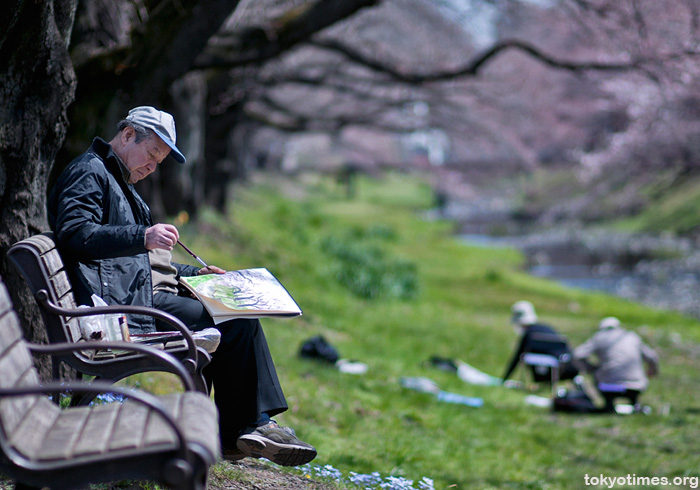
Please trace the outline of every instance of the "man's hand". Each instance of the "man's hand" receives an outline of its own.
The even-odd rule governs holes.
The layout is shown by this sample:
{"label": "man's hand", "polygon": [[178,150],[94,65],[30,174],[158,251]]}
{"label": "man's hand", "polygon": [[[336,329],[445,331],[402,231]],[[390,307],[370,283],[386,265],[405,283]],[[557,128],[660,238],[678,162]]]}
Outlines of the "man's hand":
{"label": "man's hand", "polygon": [[210,274],[214,273],[217,274],[224,274],[226,271],[216,266],[208,266],[198,270],[197,274],[199,275]]}
{"label": "man's hand", "polygon": [[171,251],[179,238],[179,234],[177,228],[173,225],[159,223],[147,229],[145,235],[145,246],[147,250],[160,249],[169,250]]}

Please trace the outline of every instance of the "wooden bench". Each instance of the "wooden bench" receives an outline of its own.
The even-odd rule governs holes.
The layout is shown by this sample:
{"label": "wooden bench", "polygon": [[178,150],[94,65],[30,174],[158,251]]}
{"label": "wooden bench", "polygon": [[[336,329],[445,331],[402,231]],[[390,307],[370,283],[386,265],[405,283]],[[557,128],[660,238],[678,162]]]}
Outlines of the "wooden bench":
{"label": "wooden bench", "polygon": [[[181,362],[193,376],[196,388],[203,393],[208,393],[208,387],[201,370],[212,360],[206,349],[198,348],[190,332],[185,325],[172,315],[157,309],[137,306],[116,306],[85,308],[77,308],[71,285],[61,257],[57,249],[51,232],[46,232],[15,243],[8,251],[8,256],[23,276],[41,307],[42,314],[50,343],[84,343],[77,318],[83,316],[108,313],[132,313],[152,316],[168,323],[182,334],[184,342],[165,345],[166,350]],[[85,351],[77,350],[53,354],[53,379],[59,379],[60,363],[64,363],[83,375],[94,376],[96,380],[115,382],[133,374],[151,371],[174,372],[169,365],[155,363],[148,357],[133,351],[103,350],[97,351]],[[93,398],[88,395],[76,397],[76,403],[86,403]]]}
{"label": "wooden bench", "polygon": [[[183,393],[156,396],[102,382],[87,383],[79,381],[66,384],[55,381],[42,386],[30,352],[36,349],[44,353],[103,348],[104,342],[64,343],[37,346],[26,341],[4,284],[0,279],[0,472],[16,481],[15,488],[83,488],[91,483],[129,479],[153,481],[177,490],[205,490],[208,469],[220,456],[217,409],[208,396],[195,390],[192,378],[179,361],[164,351],[124,342],[113,344],[114,349],[134,348],[162,364],[169,363],[171,370],[179,375],[186,389]],[[49,400],[46,394],[66,390],[91,394],[112,393],[125,397],[126,401],[67,408],[63,409]]]}

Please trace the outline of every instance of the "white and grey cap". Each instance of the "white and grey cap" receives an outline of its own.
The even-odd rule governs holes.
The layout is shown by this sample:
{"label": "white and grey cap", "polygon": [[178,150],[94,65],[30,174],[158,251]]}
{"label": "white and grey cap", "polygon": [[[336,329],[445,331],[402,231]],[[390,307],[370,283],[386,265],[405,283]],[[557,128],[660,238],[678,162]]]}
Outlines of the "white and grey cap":
{"label": "white and grey cap", "polygon": [[522,326],[535,324],[538,320],[534,306],[530,301],[522,300],[513,304],[511,308],[512,315],[511,318],[511,323]]}
{"label": "white and grey cap", "polygon": [[601,320],[599,324],[599,329],[602,330],[607,329],[618,328],[622,325],[619,319],[611,316],[612,317],[606,317]]}
{"label": "white and grey cap", "polygon": [[184,164],[186,160],[182,153],[176,146],[176,132],[174,119],[171,114],[156,109],[150,106],[140,106],[130,110],[125,120],[135,123],[152,130],[170,147],[172,157],[177,161]]}

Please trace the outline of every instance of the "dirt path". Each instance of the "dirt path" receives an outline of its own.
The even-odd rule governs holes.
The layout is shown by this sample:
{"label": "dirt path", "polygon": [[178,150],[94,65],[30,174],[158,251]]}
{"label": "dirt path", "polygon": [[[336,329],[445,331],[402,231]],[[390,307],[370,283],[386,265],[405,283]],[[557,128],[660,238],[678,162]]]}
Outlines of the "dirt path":
{"label": "dirt path", "polygon": [[[291,473],[275,465],[248,458],[236,463],[221,462],[211,469],[208,484],[208,490],[337,490],[341,488],[331,482],[318,481],[305,476]],[[90,487],[98,489],[141,490],[151,488],[148,483],[133,483],[122,482],[109,485],[95,485]],[[0,475],[0,490],[13,490],[13,485],[10,480]]]}
{"label": "dirt path", "polygon": [[305,476],[291,473],[267,463],[247,458],[239,462],[233,463],[224,462],[220,463],[211,471],[207,490],[277,490],[282,489],[315,490],[338,490],[337,486],[331,483],[314,480]]}

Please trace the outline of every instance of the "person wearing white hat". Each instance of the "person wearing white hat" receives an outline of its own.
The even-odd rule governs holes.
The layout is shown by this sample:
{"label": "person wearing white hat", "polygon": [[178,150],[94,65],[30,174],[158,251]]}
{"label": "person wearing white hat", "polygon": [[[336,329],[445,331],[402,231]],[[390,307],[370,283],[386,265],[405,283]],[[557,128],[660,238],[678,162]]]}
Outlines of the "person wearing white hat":
{"label": "person wearing white hat", "polygon": [[[544,354],[563,361],[559,366],[558,379],[563,380],[573,379],[579,371],[569,362],[571,351],[565,340],[550,326],[539,322],[533,303],[522,299],[511,306],[511,322],[514,328],[521,336],[517,348],[514,352],[503,376],[504,382],[509,378],[520,362],[524,353]],[[534,382],[551,382],[552,376],[551,367],[530,365]]]}
{"label": "person wearing white hat", "polygon": [[[648,376],[656,375],[658,371],[658,354],[641,339],[636,333],[622,328],[619,318],[610,316],[602,319],[599,324],[597,332],[585,342],[574,349],[574,361],[582,370],[593,372],[598,389],[605,400],[604,411],[614,412],[614,399],[620,397],[628,399],[635,408],[639,409],[638,396],[648,388]],[[596,358],[595,364],[591,362],[591,358]]]}
{"label": "person wearing white hat", "polygon": [[[204,373],[208,383],[214,388],[214,398],[220,413],[219,432],[224,458],[234,461],[246,457],[264,457],[280,465],[296,467],[316,458],[316,448],[297,438],[293,429],[278,426],[270,417],[288,409],[260,322],[256,319],[235,319],[215,325],[199,300],[177,294],[177,277],[226,272],[216,266],[198,267],[172,262],[171,252],[179,237],[177,228],[172,224],[154,223],[149,208],[135,190],[134,184],[148,176],[169,156],[183,164],[186,158],[177,147],[175,123],[172,115],[149,106],[133,108],[118,125],[118,132],[110,142],[96,137],[89,149],[70,163],[59,177],[48,201],[49,222],[66,265],[78,304],[92,305],[91,295],[95,294],[111,305],[135,305],[159,308],[176,316],[194,331],[214,327],[221,331],[221,341]],[[128,323],[131,333],[148,333],[163,327],[151,317],[129,315]]]}

